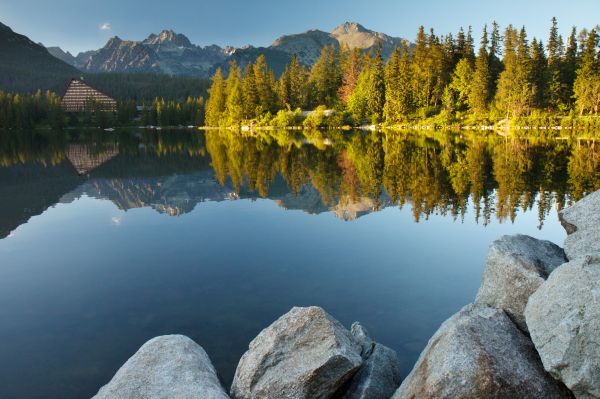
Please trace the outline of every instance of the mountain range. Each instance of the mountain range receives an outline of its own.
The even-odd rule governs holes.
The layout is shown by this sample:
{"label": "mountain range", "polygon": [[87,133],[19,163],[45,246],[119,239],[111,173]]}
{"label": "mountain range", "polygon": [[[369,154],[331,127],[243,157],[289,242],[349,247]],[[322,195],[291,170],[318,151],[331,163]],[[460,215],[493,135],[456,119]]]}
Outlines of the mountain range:
{"label": "mountain range", "polygon": [[176,33],[172,30],[165,30],[157,34],[152,34],[142,41],[123,40],[116,36],[109,39],[105,46],[97,50],[82,52],[75,56],[57,47],[48,47],[48,53],[83,72],[147,72],[200,77],[208,77],[219,67],[226,68],[230,61],[235,60],[241,67],[253,61],[261,54],[265,55],[269,64],[274,68],[276,74],[281,73],[293,54],[297,55],[300,62],[309,66],[315,63],[324,45],[345,46],[352,48],[359,48],[367,51],[372,50],[381,40],[384,57],[388,58],[394,47],[400,47],[403,39],[389,36],[383,33],[372,31],[355,22],[345,22],[330,32],[318,30],[310,30],[303,33],[281,36],[268,47],[260,47],[246,46],[241,48],[221,47],[214,45],[202,47],[193,44],[185,35]]}

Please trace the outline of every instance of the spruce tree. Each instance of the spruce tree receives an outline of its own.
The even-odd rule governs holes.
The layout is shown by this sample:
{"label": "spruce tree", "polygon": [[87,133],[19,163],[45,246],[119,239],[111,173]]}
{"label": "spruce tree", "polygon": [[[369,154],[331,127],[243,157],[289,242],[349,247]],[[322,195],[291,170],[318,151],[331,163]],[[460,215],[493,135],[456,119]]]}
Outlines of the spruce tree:
{"label": "spruce tree", "polygon": [[235,126],[239,125],[243,118],[243,97],[241,83],[241,72],[234,60],[231,64],[228,77],[226,83],[226,95],[225,108],[222,116],[220,125],[227,126]]}
{"label": "spruce tree", "polygon": [[[205,121],[208,126],[219,126],[222,115],[225,108],[226,94],[226,85],[221,68],[218,68],[212,79],[212,83],[210,88],[208,91],[209,95],[206,106],[206,110]],[[155,107],[153,108],[160,110],[160,107]]]}
{"label": "spruce tree", "polygon": [[561,94],[561,102],[568,105],[572,104],[574,82],[576,78],[576,73],[578,65],[578,54],[577,35],[577,31],[575,27],[573,27],[567,42],[564,59],[562,63],[561,74],[562,87]]}
{"label": "spruce tree", "polygon": [[253,67],[257,91],[258,105],[259,110],[257,113],[257,117],[267,112],[275,113],[277,110],[277,103],[274,73],[267,64],[265,56],[261,54],[257,58]]}
{"label": "spruce tree", "polygon": [[371,118],[374,123],[378,123],[382,121],[386,95],[385,78],[385,74],[382,53],[382,44],[380,40],[377,45],[376,53],[371,66],[371,75],[369,89],[368,111]]}
{"label": "spruce tree", "polygon": [[257,111],[259,106],[258,91],[256,84],[256,80],[254,70],[254,65],[250,62],[246,67],[244,76],[242,82],[243,106],[243,114],[245,119],[250,119],[254,118],[258,116]]}
{"label": "spruce tree", "polygon": [[384,115],[385,121],[389,124],[397,123],[401,120],[401,116],[399,108],[399,99],[400,91],[399,87],[400,79],[400,72],[401,56],[399,48],[395,48],[392,53],[392,54],[385,67],[386,100],[384,108]]}
{"label": "spruce tree", "polygon": [[562,40],[558,32],[557,18],[553,17],[547,47],[547,66],[548,64],[547,77],[546,92],[548,106],[551,108],[556,109],[561,105],[563,98],[562,93],[563,89],[562,58]]}
{"label": "spruce tree", "polygon": [[594,28],[589,33],[582,54],[581,65],[577,71],[577,77],[574,84],[574,95],[580,116],[587,112],[597,114],[600,106],[600,62],[597,49],[598,43],[598,34]]}
{"label": "spruce tree", "polygon": [[481,115],[487,112],[487,106],[490,96],[490,82],[491,78],[490,73],[490,57],[487,50],[488,44],[487,26],[484,26],[478,55],[475,62],[475,66],[471,88],[468,94],[468,103],[470,108],[473,113]]}
{"label": "spruce tree", "polygon": [[534,38],[531,47],[531,77],[535,94],[534,105],[539,108],[543,108],[547,105],[548,91],[548,62],[544,50],[543,43]]}

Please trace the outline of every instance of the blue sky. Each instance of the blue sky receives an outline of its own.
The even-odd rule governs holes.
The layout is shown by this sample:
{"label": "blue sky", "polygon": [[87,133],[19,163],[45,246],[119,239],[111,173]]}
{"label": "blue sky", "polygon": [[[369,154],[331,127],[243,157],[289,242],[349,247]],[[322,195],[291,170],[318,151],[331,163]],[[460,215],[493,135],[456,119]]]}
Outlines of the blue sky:
{"label": "blue sky", "polygon": [[491,2],[467,0],[440,1],[372,0],[367,1],[349,0],[259,0],[255,1],[245,0],[170,0],[0,0],[0,21],[14,30],[48,46],[57,45],[73,52],[99,48],[112,36],[117,35],[124,39],[140,40],[152,33],[168,28],[187,35],[193,43],[202,45],[213,44],[240,46],[245,44],[268,45],[281,34],[298,33],[313,28],[329,31],[344,21],[356,21],[371,29],[402,37],[413,39],[419,25],[433,28],[439,33],[456,32],[460,26],[472,25],[477,36],[484,24],[496,20],[503,26],[507,24],[526,25],[529,35],[546,38],[551,16],[557,16],[562,33],[567,33],[571,26],[590,27],[600,23],[600,0],[504,0]]}

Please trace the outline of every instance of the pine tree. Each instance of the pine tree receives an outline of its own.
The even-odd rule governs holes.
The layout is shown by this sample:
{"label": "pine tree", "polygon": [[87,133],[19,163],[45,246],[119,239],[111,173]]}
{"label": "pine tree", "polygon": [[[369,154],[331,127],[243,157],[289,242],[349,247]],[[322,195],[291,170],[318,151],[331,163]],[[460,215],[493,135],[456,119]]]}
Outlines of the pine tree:
{"label": "pine tree", "polygon": [[234,60],[231,64],[228,77],[226,83],[226,99],[224,112],[221,121],[221,125],[228,126],[234,126],[239,125],[243,118],[243,98],[241,80],[241,72]]}
{"label": "pine tree", "polygon": [[475,68],[471,88],[468,94],[468,104],[473,113],[478,114],[484,114],[487,110],[487,106],[490,96],[490,82],[491,78],[490,73],[490,57],[487,50],[488,44],[487,26],[484,26],[482,36],[481,42],[477,58],[475,62]]}
{"label": "pine tree", "polygon": [[[226,94],[226,85],[221,68],[218,68],[212,79],[212,83],[209,91],[209,95],[206,107],[206,112],[205,121],[208,126],[219,126],[222,114],[225,108]],[[160,107],[155,107],[156,109],[160,109]]]}
{"label": "pine tree", "polygon": [[446,87],[444,95],[444,104],[447,112],[460,111],[466,110],[469,97],[469,95],[472,91],[473,70],[471,66],[471,63],[468,58],[462,58],[457,65],[453,74],[452,77],[451,83]]}
{"label": "pine tree", "polygon": [[496,93],[498,81],[500,74],[504,68],[504,65],[500,58],[502,54],[501,50],[500,45],[501,40],[499,30],[499,26],[495,20],[492,25],[492,31],[490,39],[489,61],[490,79],[490,84],[489,88],[490,98],[494,97]]}
{"label": "pine tree", "polygon": [[307,89],[306,85],[307,81],[307,74],[306,67],[299,64],[298,60],[296,55],[293,55],[291,61],[289,70],[290,72],[290,105],[292,109],[299,108],[306,106]]}
{"label": "pine tree", "polygon": [[469,25],[467,35],[465,41],[462,57],[467,59],[471,65],[472,66],[474,62],[475,58],[473,41],[472,32],[472,27],[470,26]]}
{"label": "pine tree", "polygon": [[255,82],[257,90],[258,108],[256,115],[257,117],[267,112],[275,113],[277,110],[277,102],[274,73],[273,70],[268,66],[265,56],[261,54],[257,58],[253,67]]}
{"label": "pine tree", "polygon": [[392,54],[385,67],[386,100],[384,108],[384,116],[387,123],[390,124],[399,122],[402,118],[399,110],[399,106],[400,98],[399,100],[400,91],[399,87],[400,79],[400,72],[401,56],[399,48],[395,48],[392,53]]}
{"label": "pine tree", "polygon": [[313,66],[310,73],[310,79],[311,83],[314,88],[314,92],[313,105],[324,105],[331,108],[337,101],[337,96],[342,77],[337,58],[337,48],[333,45],[323,47],[321,54]]}
{"label": "pine tree", "polygon": [[543,43],[534,38],[532,42],[531,51],[531,77],[535,94],[534,105],[539,108],[545,107],[547,103],[548,81],[548,62],[544,50]]}
{"label": "pine tree", "polygon": [[553,17],[547,47],[548,54],[547,59],[548,68],[547,73],[547,102],[550,107],[556,109],[561,105],[563,98],[562,92],[563,90],[562,83],[563,74],[561,73],[562,69],[562,40],[558,32],[557,18]]}
{"label": "pine tree", "polygon": [[348,100],[348,109],[352,115],[356,123],[362,123],[367,116],[368,112],[368,104],[370,95],[369,90],[371,86],[370,82],[372,74],[372,69],[371,65],[373,61],[367,54],[363,61],[363,66],[354,89]]}
{"label": "pine tree", "polygon": [[382,53],[382,44],[379,40],[377,47],[376,53],[371,66],[371,75],[369,89],[368,113],[374,123],[378,123],[382,121],[386,95],[385,78],[385,74]]}
{"label": "pine tree", "polygon": [[575,82],[578,63],[577,29],[573,27],[567,43],[564,59],[562,63],[561,73],[562,79],[561,92],[560,94],[561,102],[568,105],[572,104],[574,82]]}
{"label": "pine tree", "polygon": [[291,78],[290,65],[286,65],[284,71],[280,77],[277,83],[277,92],[280,104],[285,108],[291,109]]}
{"label": "pine tree", "polygon": [[510,24],[505,31],[504,62],[504,71],[500,74],[496,96],[496,101],[498,108],[505,111],[508,117],[515,116],[519,116],[529,111],[532,104],[535,92],[531,80],[531,62],[528,43],[527,43],[525,29],[521,29],[519,34]]}
{"label": "pine tree", "polygon": [[254,70],[254,65],[250,62],[246,67],[244,76],[242,82],[243,106],[243,114],[245,119],[250,119],[258,117],[259,100],[258,95],[258,90],[256,86],[256,82]]}
{"label": "pine tree", "polygon": [[598,34],[594,28],[589,33],[582,52],[581,65],[577,71],[577,77],[574,84],[574,95],[580,115],[583,115],[585,112],[597,114],[600,106],[600,62],[597,49],[598,43]]}

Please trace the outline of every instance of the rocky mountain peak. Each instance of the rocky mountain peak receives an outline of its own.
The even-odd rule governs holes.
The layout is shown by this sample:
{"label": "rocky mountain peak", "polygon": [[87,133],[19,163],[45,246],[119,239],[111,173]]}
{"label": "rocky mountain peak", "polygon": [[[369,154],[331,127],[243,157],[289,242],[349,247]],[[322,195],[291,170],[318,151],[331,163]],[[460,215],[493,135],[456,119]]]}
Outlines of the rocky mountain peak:
{"label": "rocky mountain peak", "polygon": [[143,44],[157,46],[166,46],[187,47],[192,47],[192,44],[188,38],[184,35],[175,33],[172,29],[162,31],[157,35],[152,33],[147,39],[143,41]]}
{"label": "rocky mountain peak", "polygon": [[113,48],[118,46],[124,41],[117,36],[115,36],[110,38],[105,46],[105,48]]}
{"label": "rocky mountain peak", "polygon": [[347,21],[335,28],[332,32],[333,35],[346,34],[348,34],[360,32],[368,32],[370,31],[360,24],[356,22],[349,22]]}

